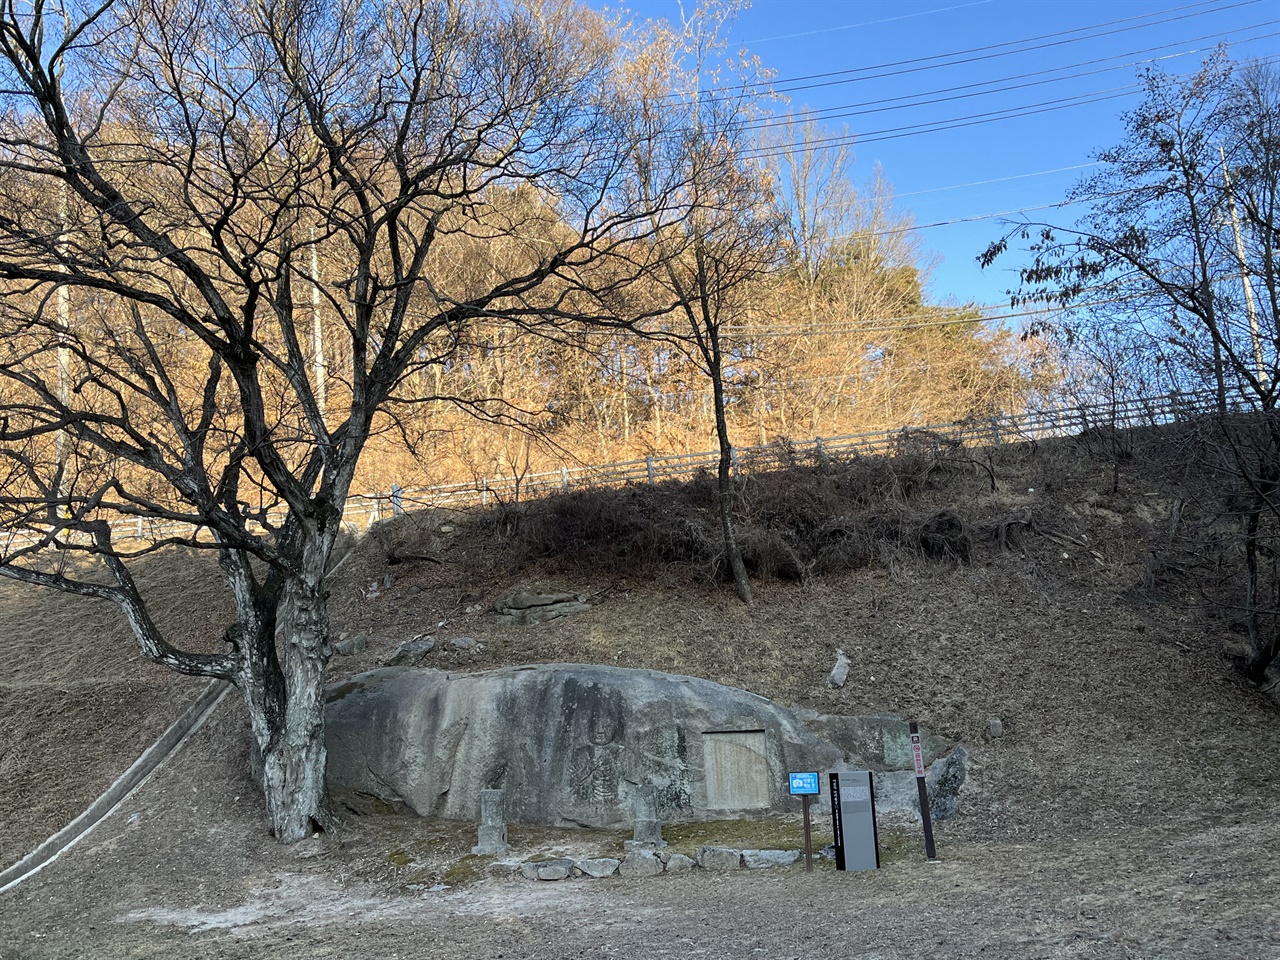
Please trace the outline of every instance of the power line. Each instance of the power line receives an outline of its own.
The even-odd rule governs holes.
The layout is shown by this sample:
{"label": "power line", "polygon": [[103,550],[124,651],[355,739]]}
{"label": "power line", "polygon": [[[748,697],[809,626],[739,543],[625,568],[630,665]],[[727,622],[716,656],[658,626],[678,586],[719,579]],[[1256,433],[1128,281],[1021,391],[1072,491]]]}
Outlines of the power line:
{"label": "power line", "polygon": [[[977,222],[1050,209],[1057,209],[1119,196],[1145,189],[1145,185],[1094,196],[1070,199],[1000,211],[930,222],[922,224],[907,223],[878,230],[857,231],[831,238],[833,242],[848,241],[863,238],[873,238],[913,232],[919,230]],[[1098,165],[1094,163],[1059,169],[1067,170]],[[998,182],[1019,177],[1009,177],[987,182]],[[1034,176],[1039,174],[1027,174],[1022,176]],[[933,191],[917,191],[924,194]],[[909,197],[914,194],[902,194]],[[896,194],[892,199],[899,199]]]}
{"label": "power line", "polygon": [[807,37],[900,21],[940,13],[945,13],[989,3],[993,0],[971,0],[973,1],[953,6],[922,11],[853,24],[849,24],[792,34],[742,41],[742,45],[749,47],[755,44]]}
{"label": "power line", "polygon": [[[1262,0],[1244,0],[1224,6],[1214,0],[1200,2],[1147,14],[1025,38],[940,54],[889,62],[774,81],[774,92],[789,93],[875,79],[880,79],[928,70],[989,60],[1071,44],[1254,5]],[[747,85],[733,84],[710,89],[707,93],[712,99],[727,99],[716,95],[720,91],[743,91]],[[1161,19],[1151,18],[1206,6],[1213,8]],[[1122,24],[1134,24],[1113,30],[1102,29]],[[1083,36],[1071,37],[1087,31],[1101,31]],[[1003,48],[1022,47],[1013,51]]]}
{"label": "power line", "polygon": [[[1023,83],[1009,82],[1044,76],[1078,67],[1092,66],[1192,43],[1219,38],[1238,30],[1252,30],[1274,25],[1274,20],[1263,23],[1174,42],[1114,56],[1005,77],[948,87],[917,94],[865,101],[824,108],[805,115],[821,121],[828,121],[973,98],[1087,77],[1208,52],[1212,47],[1191,48],[1163,56],[1125,62],[1111,66]],[[750,125],[758,131],[792,124],[791,119],[770,119]],[[1280,31],[1239,39],[1243,43],[1280,36]],[[981,87],[992,87],[986,90],[975,89]]]}
{"label": "power line", "polygon": [[[1043,204],[1026,206],[1020,208],[927,223],[907,225],[862,233],[856,232],[837,239],[851,240],[861,237],[878,237],[910,232],[916,230],[933,228],[1014,216],[1047,209],[1056,209],[1083,203],[1091,203],[1104,198],[1100,196],[1066,200]],[[1105,199],[1144,189],[1142,186],[1106,194]]]}
{"label": "power line", "polygon": [[[1100,160],[1092,162],[1045,170],[941,187],[930,188],[903,193],[895,193],[892,198],[896,200],[902,198],[966,188],[994,184],[1046,175],[1083,169],[1100,165]],[[983,219],[989,218],[996,215],[985,215]],[[946,225],[946,221],[934,225]]]}
{"label": "power line", "polygon": [[[1263,0],[1243,0],[1223,6],[1220,0],[1201,0],[1193,3],[1126,18],[961,50],[822,73],[772,80],[772,92],[783,94],[903,75],[922,71],[983,61],[1085,41],[1254,5]],[[742,82],[710,87],[700,92],[699,99],[710,102],[729,100],[760,85],[755,82]],[[667,94],[667,99],[677,100],[687,99],[683,93]],[[1115,30],[1103,28],[1132,24]],[[1161,19],[1166,14],[1182,14]],[[987,54],[971,57],[967,54]],[[1071,37],[1082,32],[1085,36]],[[1022,49],[1004,50],[1009,47]],[[1188,10],[1199,12],[1182,13]]]}
{"label": "power line", "polygon": [[[864,115],[925,106],[1085,77],[1120,69],[1204,52],[1204,48],[1186,49],[1164,57],[1131,62],[1093,71],[1086,71],[1025,83],[1008,83],[1072,69],[1077,66],[1088,66],[1196,42],[1244,30],[1252,30],[1275,23],[1271,22],[1230,29],[1223,34],[1210,34],[1109,57],[991,80],[947,87],[923,93],[892,98],[888,101],[865,101],[819,111],[819,120]],[[1126,85],[963,116],[821,138],[804,145],[810,148],[825,149],[862,144],[876,143],[959,129],[1010,119],[1018,119],[1053,111],[1095,104],[1128,96],[1140,90],[1140,83]],[[1088,27],[1080,27],[1030,38],[929,57],[878,65],[882,67],[955,57],[976,50],[989,50],[1139,21],[1152,21],[1074,39],[1082,40],[1189,18],[1213,11],[1203,11],[1157,20],[1150,18],[1209,6],[1218,11],[1250,6],[1259,0],[1244,0],[1224,7],[1212,0],[1201,2]],[[743,160],[782,156],[796,148],[792,144],[772,145],[761,144],[743,151]],[[750,124],[751,128],[761,131],[784,125],[790,121],[767,117]],[[1280,31],[1244,38],[1248,42],[1280,36]],[[837,73],[844,74],[877,69],[867,67]],[[971,92],[948,96],[937,96],[966,90]],[[838,74],[819,74],[814,77],[834,76]],[[954,60],[955,65],[972,60]],[[985,90],[974,90],[980,87],[991,87]],[[870,76],[854,79],[875,79]],[[831,110],[844,111],[833,115]],[[789,90],[801,89],[793,85]]]}
{"label": "power line", "polygon": [[[904,224],[872,231],[858,231],[831,238],[833,242],[849,241],[864,238],[875,238],[910,233],[915,231],[1016,216],[1022,214],[1049,209],[1058,209],[1085,203],[1090,203],[1105,197],[1087,197],[1029,206],[920,224]],[[1105,199],[1136,191],[1142,187],[1136,187],[1106,194]],[[1091,166],[1095,164],[1087,164],[1082,166]]]}
{"label": "power line", "polygon": [[[828,149],[840,146],[851,146],[855,143],[866,144],[950,130],[1028,116],[1127,97],[1141,89],[1137,83],[1128,85],[958,117],[874,130],[859,134],[848,134],[812,140],[805,147]],[[742,159],[757,159],[777,155],[780,151],[775,148],[762,146],[742,151]]]}
{"label": "power line", "polygon": [[[1139,82],[1121,87],[1117,87],[959,117],[880,129],[858,134],[849,133],[810,141],[805,148],[825,149],[886,141],[996,122],[1118,99],[1137,93],[1143,88]],[[742,159],[757,159],[781,155],[794,147],[776,147],[763,145],[742,151]],[[1276,63],[1280,57],[1267,57],[1257,61],[1264,64]],[[1173,75],[1177,78],[1190,77],[1192,73]]]}

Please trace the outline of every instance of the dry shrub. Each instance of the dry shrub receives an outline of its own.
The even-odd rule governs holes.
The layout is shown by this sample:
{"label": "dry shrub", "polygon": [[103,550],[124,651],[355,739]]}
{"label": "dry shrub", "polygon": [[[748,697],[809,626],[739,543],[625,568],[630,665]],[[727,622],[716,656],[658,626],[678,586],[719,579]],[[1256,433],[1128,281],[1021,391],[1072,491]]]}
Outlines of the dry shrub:
{"label": "dry shrub", "polygon": [[802,560],[795,547],[780,531],[753,527],[746,529],[739,538],[739,544],[744,564],[749,573],[763,579],[777,579],[800,582],[807,582],[811,572],[811,564]]}
{"label": "dry shrub", "polygon": [[841,464],[834,478],[835,489],[840,497],[855,506],[865,507],[891,499],[900,499],[901,493],[897,473],[886,457],[860,457]]}
{"label": "dry shrub", "polygon": [[1125,461],[1133,457],[1133,433],[1130,429],[1120,430],[1111,425],[1090,426],[1075,436],[1075,442],[1090,455],[1097,459]]}
{"label": "dry shrub", "polygon": [[687,564],[706,569],[712,579],[720,579],[720,569],[724,564],[723,552],[718,538],[713,535],[705,522],[686,517],[679,517],[661,521],[651,530],[655,556],[664,563]]}
{"label": "dry shrub", "polygon": [[915,540],[922,554],[930,559],[966,563],[971,560],[973,543],[969,527],[954,509],[941,509],[921,519],[915,531]]}
{"label": "dry shrub", "polygon": [[705,505],[707,484],[696,478],[687,484],[668,482],[659,485],[573,491],[522,504],[521,522],[507,545],[527,559],[554,557],[607,573],[651,569],[660,564],[687,564],[699,567],[715,566],[719,548],[708,524],[709,507]]}
{"label": "dry shrub", "polygon": [[890,501],[905,502],[926,492],[942,474],[949,472],[952,467],[945,449],[925,450],[913,447],[893,456],[859,457],[839,463],[834,469],[833,481],[836,492],[843,498],[865,507]]}
{"label": "dry shrub", "polygon": [[832,477],[812,467],[798,467],[753,475],[741,485],[741,493],[738,499],[738,513],[743,524],[763,527],[806,542],[827,519],[847,508]]}
{"label": "dry shrub", "polygon": [[645,489],[663,491],[663,497],[679,500],[693,510],[717,510],[719,501],[717,477],[705,468],[697,471],[691,479],[685,482],[669,481]]}
{"label": "dry shrub", "polygon": [[[381,563],[392,565],[433,558],[438,551],[438,546],[432,533],[431,511],[411,512],[385,519],[373,525],[363,539],[363,553]],[[355,543],[355,537],[344,531],[333,552],[334,557],[343,557]]]}
{"label": "dry shrub", "polygon": [[1014,516],[1004,513],[981,520],[973,532],[973,541],[991,545],[1002,552],[1019,552],[1025,549],[1028,534],[1036,528],[1029,510],[1020,515]]}
{"label": "dry shrub", "polygon": [[864,518],[847,515],[830,518],[817,532],[812,570],[817,574],[833,573],[863,568],[874,563],[877,557],[877,547],[875,539]]}
{"label": "dry shrub", "polygon": [[579,559],[582,563],[597,563],[629,557],[635,560],[639,547],[652,548],[652,507],[643,491],[636,488],[592,489],[558,494],[523,504],[521,522],[515,537],[532,557],[556,556]]}
{"label": "dry shrub", "polygon": [[[921,489],[946,466],[940,454],[914,450],[898,459],[862,457],[822,467],[799,463],[786,469],[760,470],[737,481],[736,520],[739,544],[747,570],[756,578],[806,582],[812,575],[859,569],[905,552],[944,562],[968,562],[975,542],[970,528],[954,509],[913,512],[907,498]],[[508,553],[517,562],[552,557],[609,576],[662,566],[682,567],[707,579],[721,582],[729,577],[720,530],[716,479],[704,471],[687,482],[566,492],[521,504],[520,523],[498,529]]]}

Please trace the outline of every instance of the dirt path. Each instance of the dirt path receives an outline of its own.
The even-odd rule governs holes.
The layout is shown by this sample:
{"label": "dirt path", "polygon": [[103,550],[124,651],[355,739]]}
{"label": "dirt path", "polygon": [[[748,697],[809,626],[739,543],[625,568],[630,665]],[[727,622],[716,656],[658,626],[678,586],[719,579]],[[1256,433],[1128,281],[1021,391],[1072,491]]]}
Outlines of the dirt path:
{"label": "dirt path", "polygon": [[[488,882],[466,890],[405,898],[289,870],[246,877],[240,902],[226,908],[168,907],[159,888],[141,904],[110,898],[84,904],[73,871],[5,904],[0,930],[0,958],[138,957],[243,958],[258,957],[512,958],[532,956],[646,958],[915,958],[1199,958],[1221,960],[1280,957],[1280,924],[1273,907],[1279,878],[1268,854],[1241,857],[1253,835],[1253,825],[1223,828],[1165,845],[1158,831],[1120,844],[1098,841],[1055,848],[975,848],[958,845],[941,865],[900,862],[869,875],[841,875],[827,869],[807,877],[800,868],[729,876],[694,875],[646,881]],[[164,864],[153,864],[158,887],[163,881]]]}
{"label": "dirt path", "polygon": [[[912,841],[890,843],[881,871],[839,875],[827,865],[808,876],[801,867],[726,875],[702,873],[645,880],[567,881],[556,884],[494,879],[456,889],[409,892],[364,868],[386,859],[388,837],[356,824],[344,834],[283,848],[266,838],[251,785],[225,747],[234,741],[238,714],[224,707],[183,752],[80,846],[0,900],[0,959],[85,958],[417,958],[487,960],[534,957],[808,960],[935,957],[1016,960],[1039,958],[1271,960],[1280,956],[1280,919],[1275,910],[1280,884],[1279,829],[1264,807],[1206,820],[1195,809],[1022,844],[992,837],[989,819],[972,815],[939,827],[940,864],[926,864]],[[1083,799],[1117,820],[1103,787]]]}

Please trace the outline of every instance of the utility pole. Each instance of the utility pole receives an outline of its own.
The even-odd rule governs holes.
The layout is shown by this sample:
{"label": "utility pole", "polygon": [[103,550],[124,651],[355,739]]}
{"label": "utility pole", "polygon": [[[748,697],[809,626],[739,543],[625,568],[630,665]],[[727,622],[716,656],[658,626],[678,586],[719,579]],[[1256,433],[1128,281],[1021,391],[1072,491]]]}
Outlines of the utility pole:
{"label": "utility pole", "polygon": [[1252,339],[1256,372],[1260,384],[1265,388],[1269,383],[1264,360],[1255,299],[1249,275],[1244,245],[1224,148],[1220,145],[1220,153],[1229,214],[1233,230],[1236,252],[1245,299],[1246,311]]}

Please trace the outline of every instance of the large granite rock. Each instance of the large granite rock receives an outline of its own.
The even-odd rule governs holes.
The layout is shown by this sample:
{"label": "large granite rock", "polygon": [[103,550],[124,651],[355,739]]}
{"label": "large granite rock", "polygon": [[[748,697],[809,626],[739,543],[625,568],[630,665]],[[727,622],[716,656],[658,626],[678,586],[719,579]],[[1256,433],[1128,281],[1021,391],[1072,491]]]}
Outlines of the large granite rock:
{"label": "large granite rock", "polygon": [[[699,679],[650,671],[601,666],[553,664],[464,673],[390,667],[360,675],[331,689],[327,712],[328,776],[335,798],[359,810],[372,799],[407,806],[421,815],[476,820],[483,788],[503,788],[509,822],[618,828],[630,824],[641,786],[654,786],[660,819],[669,822],[728,818],[753,813],[794,812],[798,805],[787,789],[789,771],[863,767],[890,778],[912,766],[907,724],[894,717],[831,717],[786,709],[754,694]],[[947,757],[947,775],[937,783],[955,791],[963,779],[963,750],[932,736],[925,738],[926,763]],[[884,802],[915,803],[907,791],[889,791]],[[936,811],[954,809],[954,795],[949,803],[935,804]]]}

